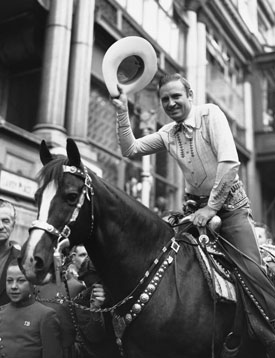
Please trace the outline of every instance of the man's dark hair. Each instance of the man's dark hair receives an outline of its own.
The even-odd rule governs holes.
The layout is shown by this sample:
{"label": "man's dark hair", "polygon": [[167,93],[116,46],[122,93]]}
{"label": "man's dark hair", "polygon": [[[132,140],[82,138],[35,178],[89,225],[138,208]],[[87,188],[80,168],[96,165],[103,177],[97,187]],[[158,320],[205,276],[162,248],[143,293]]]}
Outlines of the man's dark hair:
{"label": "man's dark hair", "polygon": [[85,249],[85,245],[81,243],[76,245],[75,245],[71,248],[70,253],[71,256],[72,254],[77,252],[77,248],[80,247],[82,247],[82,245]]}
{"label": "man's dark hair", "polygon": [[16,211],[14,205],[10,202],[6,200],[2,199],[0,199],[0,207],[9,207],[13,212],[13,217],[15,223],[16,220]]}
{"label": "man's dark hair", "polygon": [[172,81],[175,81],[180,80],[184,86],[187,94],[188,94],[189,90],[191,89],[191,85],[190,84],[182,75],[178,73],[173,73],[175,74],[167,74],[161,77],[159,81],[158,92],[162,86]]}

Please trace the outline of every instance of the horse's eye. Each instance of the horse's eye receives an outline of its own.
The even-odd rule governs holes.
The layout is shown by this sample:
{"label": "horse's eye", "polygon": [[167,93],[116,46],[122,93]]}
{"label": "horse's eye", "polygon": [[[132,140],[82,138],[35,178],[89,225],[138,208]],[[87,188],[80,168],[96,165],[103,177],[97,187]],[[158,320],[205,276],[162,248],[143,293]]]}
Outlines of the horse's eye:
{"label": "horse's eye", "polygon": [[78,199],[78,194],[76,193],[69,193],[71,194],[67,194],[66,198],[68,203],[71,205],[75,205]]}

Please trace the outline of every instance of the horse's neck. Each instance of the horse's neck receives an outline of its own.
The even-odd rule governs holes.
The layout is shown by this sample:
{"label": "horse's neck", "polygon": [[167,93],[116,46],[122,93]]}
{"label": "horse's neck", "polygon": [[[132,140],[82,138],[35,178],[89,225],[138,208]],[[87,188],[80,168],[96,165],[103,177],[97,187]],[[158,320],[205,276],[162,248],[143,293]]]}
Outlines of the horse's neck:
{"label": "horse's neck", "polygon": [[127,196],[122,192],[110,186],[102,181],[95,179],[94,217],[94,231],[90,250],[95,262],[103,278],[114,291],[121,292],[123,296],[127,290],[134,287],[140,279],[164,246],[173,235],[173,231],[169,228],[167,224],[157,217],[149,210]]}
{"label": "horse's neck", "polygon": [[113,292],[117,293],[118,296],[127,294],[139,281],[144,275],[155,259],[160,254],[163,247],[172,238],[172,233],[165,223],[160,222],[161,225],[151,225],[149,228],[137,222],[125,224],[122,229],[119,220],[115,223],[109,224],[102,222],[100,230],[97,230],[97,236],[93,243],[94,248],[90,250],[94,256],[95,263],[98,268],[104,280]]}

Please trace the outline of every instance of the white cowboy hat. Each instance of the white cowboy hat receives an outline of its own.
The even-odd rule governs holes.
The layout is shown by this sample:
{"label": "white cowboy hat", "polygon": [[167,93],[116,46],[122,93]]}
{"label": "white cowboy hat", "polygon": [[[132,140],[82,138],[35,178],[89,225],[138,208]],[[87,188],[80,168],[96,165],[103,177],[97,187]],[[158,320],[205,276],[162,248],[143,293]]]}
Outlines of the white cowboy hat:
{"label": "white cowboy hat", "polygon": [[136,92],[142,89],[150,83],[154,76],[157,70],[157,57],[153,46],[144,38],[137,36],[128,36],[117,41],[112,45],[109,48],[105,54],[103,59],[102,68],[103,75],[106,86],[111,96],[115,97],[119,96],[119,92],[117,88],[118,83],[126,94]]}

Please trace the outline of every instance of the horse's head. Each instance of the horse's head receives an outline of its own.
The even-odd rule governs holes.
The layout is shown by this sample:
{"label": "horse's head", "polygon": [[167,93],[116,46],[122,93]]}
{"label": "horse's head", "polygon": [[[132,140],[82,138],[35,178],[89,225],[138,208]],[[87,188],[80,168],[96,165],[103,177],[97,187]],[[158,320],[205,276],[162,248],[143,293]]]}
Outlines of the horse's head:
{"label": "horse's head", "polygon": [[[91,181],[86,169],[82,164],[79,152],[75,142],[71,139],[67,139],[67,158],[61,156],[54,158],[51,154],[44,140],[42,141],[40,149],[40,156],[43,166],[39,176],[39,188],[36,194],[36,200],[38,208],[37,220],[33,222],[29,232],[29,236],[22,248],[22,252],[19,261],[21,267],[27,278],[32,282],[38,284],[44,283],[50,280],[54,272],[53,255],[63,246],[69,246],[68,238],[70,234],[70,226],[74,224],[89,193]],[[81,241],[81,231],[79,240]]]}

